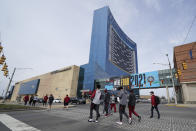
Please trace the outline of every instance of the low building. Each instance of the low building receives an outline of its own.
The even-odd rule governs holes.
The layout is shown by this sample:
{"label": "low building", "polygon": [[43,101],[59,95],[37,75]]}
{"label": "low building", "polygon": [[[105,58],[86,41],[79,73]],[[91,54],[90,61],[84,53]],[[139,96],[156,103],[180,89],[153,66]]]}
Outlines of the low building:
{"label": "low building", "polygon": [[25,94],[32,95],[37,95],[39,99],[40,98],[43,98],[46,94],[51,95],[49,94],[53,94],[54,98],[60,98],[62,101],[67,94],[71,97],[76,97],[77,95],[77,89],[79,73],[80,67],[74,65],[69,67],[68,67],[54,71],[38,76],[33,77],[16,83],[15,86],[11,99],[11,101],[17,101],[15,100],[21,101]]}
{"label": "low building", "polygon": [[177,96],[182,96],[181,98],[184,103],[196,103],[196,66],[196,42],[192,42],[192,43],[187,44],[174,47],[174,66],[176,69],[178,73],[178,76],[181,87],[177,89],[177,94],[180,94]]}

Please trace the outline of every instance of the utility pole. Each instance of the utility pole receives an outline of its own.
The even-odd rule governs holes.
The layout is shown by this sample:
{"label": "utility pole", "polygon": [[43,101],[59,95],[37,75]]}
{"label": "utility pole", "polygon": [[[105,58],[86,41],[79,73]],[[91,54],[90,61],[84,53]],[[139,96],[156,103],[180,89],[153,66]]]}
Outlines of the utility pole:
{"label": "utility pole", "polygon": [[170,60],[169,59],[168,54],[166,54],[166,55],[168,59],[170,71],[170,73],[172,81],[174,93],[175,100],[175,104],[177,104],[177,99],[176,94],[174,81],[173,72],[171,68]]}
{"label": "utility pole", "polygon": [[5,102],[5,101],[7,94],[8,91],[11,83],[16,70],[16,69],[15,67],[11,77],[8,85],[6,90],[3,102]]}
{"label": "utility pole", "polygon": [[170,103],[170,98],[169,93],[168,86],[166,86],[166,91],[168,102],[169,105]]}

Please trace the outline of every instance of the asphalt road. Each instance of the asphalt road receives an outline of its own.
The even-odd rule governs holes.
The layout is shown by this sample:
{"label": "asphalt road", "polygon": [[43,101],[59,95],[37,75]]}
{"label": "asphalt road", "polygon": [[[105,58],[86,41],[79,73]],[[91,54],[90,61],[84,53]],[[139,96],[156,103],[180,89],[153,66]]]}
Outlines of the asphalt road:
{"label": "asphalt road", "polygon": [[[139,104],[136,106],[136,110],[142,117],[142,121],[138,122],[136,117],[133,117],[133,122],[130,126],[125,118],[123,120],[123,125],[117,125],[116,122],[119,121],[119,115],[120,114],[116,113],[108,117],[101,116],[98,123],[91,123],[87,122],[89,115],[89,105],[78,105],[74,107],[67,110],[61,108],[57,109],[54,109],[50,111],[46,110],[27,111],[23,111],[11,112],[3,113],[27,125],[39,130],[48,131],[106,131],[110,130],[113,131],[120,131],[118,130],[124,131],[131,130],[136,131],[134,130],[151,131],[196,131],[196,108],[173,107],[169,107],[164,105],[160,105],[159,107],[161,115],[161,119],[158,120],[157,117],[156,112],[154,112],[154,118],[150,119],[150,104]],[[1,122],[0,121],[0,131],[9,131],[9,127]],[[102,115],[102,105],[100,108],[100,112]],[[128,114],[128,109],[127,112]],[[1,117],[0,120],[1,121]]]}

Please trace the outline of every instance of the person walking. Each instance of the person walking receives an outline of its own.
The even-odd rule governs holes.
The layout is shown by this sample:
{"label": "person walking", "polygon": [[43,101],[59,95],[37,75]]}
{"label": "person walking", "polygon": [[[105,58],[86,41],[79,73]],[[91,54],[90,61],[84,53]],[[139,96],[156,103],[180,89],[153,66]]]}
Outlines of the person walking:
{"label": "person walking", "polygon": [[64,108],[68,109],[68,105],[70,101],[70,99],[68,95],[66,95],[66,97],[64,99]]}
{"label": "person walking", "polygon": [[97,84],[96,89],[91,96],[91,101],[92,99],[90,107],[90,118],[89,116],[90,120],[89,118],[88,122],[93,122],[93,110],[97,111],[96,112],[96,119],[95,121],[97,124],[98,120],[99,116],[100,118],[99,108],[101,96],[100,85],[98,85]]}
{"label": "person walking", "polygon": [[106,112],[105,116],[107,117],[109,115],[108,111],[109,113],[109,105],[110,99],[110,95],[107,90],[107,89],[104,90],[105,94],[104,102],[105,106],[104,105],[105,109],[105,113]]}
{"label": "person walking", "polygon": [[47,93],[45,97],[44,95],[43,102],[43,106],[47,107],[45,106],[47,106],[48,97]]}
{"label": "person walking", "polygon": [[116,102],[114,94],[112,94],[111,99],[111,105],[110,103],[111,110],[111,112],[114,107],[114,113],[116,113]]}
{"label": "person walking", "polygon": [[138,118],[139,123],[141,120],[141,116],[140,116],[135,112],[136,98],[134,94],[133,88],[132,90],[131,88],[130,92],[128,105],[129,111],[129,124],[133,123],[132,122],[132,112],[135,116],[139,117]]}
{"label": "person walking", "polygon": [[49,108],[51,111],[51,108],[54,98],[52,94],[50,94],[49,99]]}
{"label": "person walking", "polygon": [[153,111],[155,107],[155,111],[156,110],[158,115],[158,119],[160,119],[160,114],[158,108],[158,104],[159,104],[156,100],[156,96],[155,96],[153,91],[150,92],[151,96],[151,114],[150,118],[153,118]]}
{"label": "person walking", "polygon": [[29,100],[29,95],[27,95],[23,98],[24,102],[24,105],[27,105],[27,103]]}
{"label": "person walking", "polygon": [[119,87],[120,92],[119,95],[120,103],[119,104],[119,108],[120,122],[116,122],[117,124],[122,125],[123,113],[128,120],[129,118],[125,110],[126,109],[127,99],[127,93],[124,89],[123,91],[123,87]]}
{"label": "person walking", "polygon": [[31,106],[34,98],[32,94],[29,101],[29,105]]}
{"label": "person walking", "polygon": [[32,106],[36,106],[35,105],[38,100],[38,97],[36,96],[33,97],[33,102]]}

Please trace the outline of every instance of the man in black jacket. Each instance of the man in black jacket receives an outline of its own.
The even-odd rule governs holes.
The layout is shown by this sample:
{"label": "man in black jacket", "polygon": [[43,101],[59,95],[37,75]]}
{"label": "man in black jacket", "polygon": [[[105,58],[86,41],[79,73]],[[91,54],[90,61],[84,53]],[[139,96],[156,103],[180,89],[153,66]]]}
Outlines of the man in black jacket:
{"label": "man in black jacket", "polygon": [[105,92],[104,105],[105,103],[105,112],[106,112],[105,116],[107,117],[109,114],[108,113],[109,109],[110,95],[107,90],[106,88],[104,92]]}
{"label": "man in black jacket", "polygon": [[139,123],[141,119],[141,116],[138,115],[135,111],[136,98],[134,94],[133,90],[134,89],[130,90],[129,100],[128,104],[129,112],[129,124],[133,123],[132,122],[132,112],[135,116],[139,117],[138,118]]}

